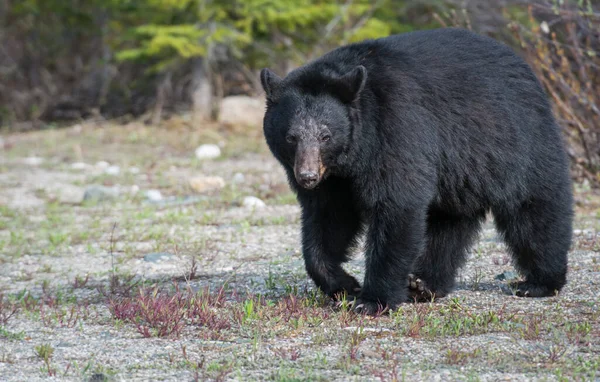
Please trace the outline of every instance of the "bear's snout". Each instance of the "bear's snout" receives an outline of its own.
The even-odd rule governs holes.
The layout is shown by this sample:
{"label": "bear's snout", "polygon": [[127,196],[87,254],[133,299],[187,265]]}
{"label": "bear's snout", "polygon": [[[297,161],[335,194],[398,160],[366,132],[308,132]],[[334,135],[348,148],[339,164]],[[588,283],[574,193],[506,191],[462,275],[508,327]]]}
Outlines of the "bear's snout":
{"label": "bear's snout", "polygon": [[312,189],[316,187],[322,179],[324,166],[322,164],[319,147],[315,145],[299,145],[296,152],[294,170],[296,181],[302,187],[306,189]]}
{"label": "bear's snout", "polygon": [[299,174],[299,178],[298,180],[301,185],[305,188],[310,189],[314,187],[318,182],[319,181],[319,177],[317,173],[312,171],[307,171]]}

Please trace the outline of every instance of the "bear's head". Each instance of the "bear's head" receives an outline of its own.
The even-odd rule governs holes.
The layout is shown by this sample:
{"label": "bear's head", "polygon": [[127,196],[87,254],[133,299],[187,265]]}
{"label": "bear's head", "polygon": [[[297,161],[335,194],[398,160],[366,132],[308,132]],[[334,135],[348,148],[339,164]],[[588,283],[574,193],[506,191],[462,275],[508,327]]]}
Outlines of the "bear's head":
{"label": "bear's head", "polygon": [[328,69],[320,70],[305,67],[297,69],[283,79],[268,69],[261,70],[261,82],[267,98],[267,107],[264,119],[264,132],[267,143],[272,153],[289,171],[293,171],[294,179],[299,186],[308,190],[313,189],[329,175],[341,171],[354,131],[359,95],[366,85],[367,71],[364,66],[358,66],[348,72],[340,74]]}

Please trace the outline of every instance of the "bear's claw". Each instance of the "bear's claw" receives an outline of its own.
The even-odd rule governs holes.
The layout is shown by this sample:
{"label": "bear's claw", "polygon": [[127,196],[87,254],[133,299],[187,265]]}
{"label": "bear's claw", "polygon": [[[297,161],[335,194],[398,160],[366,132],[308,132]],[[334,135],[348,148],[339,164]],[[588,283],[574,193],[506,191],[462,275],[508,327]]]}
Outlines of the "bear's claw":
{"label": "bear's claw", "polygon": [[410,301],[431,301],[436,295],[428,288],[423,280],[417,277],[413,274],[409,274],[408,279],[408,284],[409,292],[408,296]]}

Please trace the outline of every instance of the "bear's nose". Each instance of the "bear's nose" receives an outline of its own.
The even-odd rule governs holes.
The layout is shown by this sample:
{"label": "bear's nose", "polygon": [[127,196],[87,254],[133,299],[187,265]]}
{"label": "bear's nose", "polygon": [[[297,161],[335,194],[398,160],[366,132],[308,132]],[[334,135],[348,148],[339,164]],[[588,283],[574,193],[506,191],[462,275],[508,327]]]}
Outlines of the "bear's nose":
{"label": "bear's nose", "polygon": [[304,171],[306,172],[301,172],[299,175],[299,179],[303,186],[309,188],[314,185],[315,185],[318,180],[318,175],[316,172],[310,171]]}

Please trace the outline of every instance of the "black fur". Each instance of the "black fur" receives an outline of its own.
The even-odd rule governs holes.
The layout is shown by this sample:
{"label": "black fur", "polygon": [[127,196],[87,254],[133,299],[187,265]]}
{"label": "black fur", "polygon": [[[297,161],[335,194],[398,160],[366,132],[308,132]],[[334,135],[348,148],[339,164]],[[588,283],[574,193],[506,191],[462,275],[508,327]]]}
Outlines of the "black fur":
{"label": "black fur", "polygon": [[[358,295],[357,310],[373,313],[379,304],[393,307],[407,300],[409,273],[415,273],[436,296],[444,296],[452,290],[457,270],[461,266],[487,212],[491,211],[525,281],[519,285],[518,294],[536,297],[553,295],[566,283],[567,253],[571,243],[572,193],[567,159],[561,135],[545,93],[528,65],[507,47],[491,39],[458,29],[440,29],[431,31],[415,32],[341,47],[281,78],[265,68],[260,76],[269,101],[264,121],[264,135],[273,154],[284,166],[302,209],[303,252],[308,273],[322,291],[332,296],[341,291]],[[340,267],[359,234],[366,233],[366,275],[362,286]]]}

